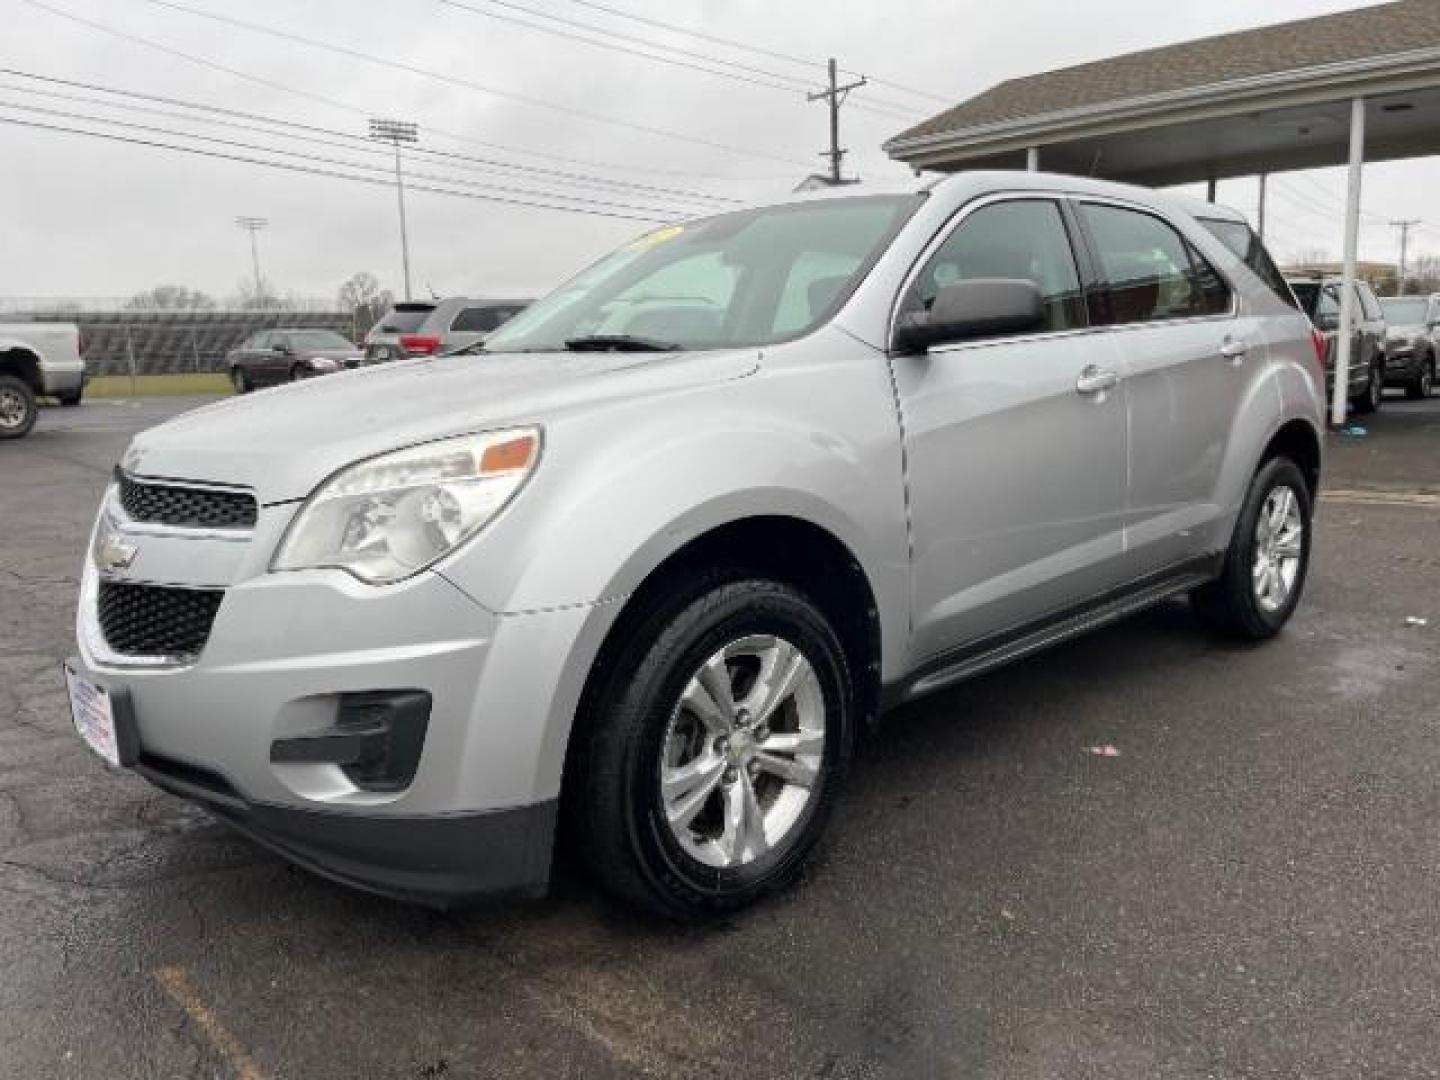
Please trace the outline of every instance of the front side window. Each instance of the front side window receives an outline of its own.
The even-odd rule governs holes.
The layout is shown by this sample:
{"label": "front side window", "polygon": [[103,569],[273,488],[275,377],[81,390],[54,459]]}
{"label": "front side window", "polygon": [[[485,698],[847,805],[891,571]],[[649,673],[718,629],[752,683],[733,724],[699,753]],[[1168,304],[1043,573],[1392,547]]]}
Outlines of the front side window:
{"label": "front side window", "polygon": [[1047,328],[1053,332],[1086,326],[1084,297],[1071,244],[1058,206],[1050,200],[1022,199],[983,206],[966,217],[925,264],[909,291],[901,311],[929,310],[941,288],[963,281],[979,279],[1024,279],[1036,283],[1044,302]]}
{"label": "front side window", "polygon": [[485,343],[488,352],[545,351],[610,347],[701,349],[768,345],[810,332],[833,314],[923,200],[923,195],[861,196],[743,211],[690,223],[662,227],[622,247],[504,325]]}
{"label": "front side window", "polygon": [[1224,314],[1230,306],[1229,289],[1216,271],[1172,226],[1152,214],[1108,205],[1085,203],[1079,208],[1090,232],[1110,295],[1112,321],[1120,325]]}

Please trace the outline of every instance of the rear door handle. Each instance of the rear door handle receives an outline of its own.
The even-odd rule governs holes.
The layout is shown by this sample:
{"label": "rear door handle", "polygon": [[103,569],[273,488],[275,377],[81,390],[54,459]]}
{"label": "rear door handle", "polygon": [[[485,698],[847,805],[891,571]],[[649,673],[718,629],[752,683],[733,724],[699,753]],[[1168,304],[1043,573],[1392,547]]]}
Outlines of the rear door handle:
{"label": "rear door handle", "polygon": [[1095,365],[1089,365],[1082,370],[1076,382],[1076,391],[1084,395],[1092,395],[1102,393],[1116,387],[1119,382],[1119,375],[1115,371],[1102,369]]}
{"label": "rear door handle", "polygon": [[1220,352],[1222,358],[1238,363],[1248,355],[1249,347],[1247,343],[1240,340],[1228,339],[1221,345]]}

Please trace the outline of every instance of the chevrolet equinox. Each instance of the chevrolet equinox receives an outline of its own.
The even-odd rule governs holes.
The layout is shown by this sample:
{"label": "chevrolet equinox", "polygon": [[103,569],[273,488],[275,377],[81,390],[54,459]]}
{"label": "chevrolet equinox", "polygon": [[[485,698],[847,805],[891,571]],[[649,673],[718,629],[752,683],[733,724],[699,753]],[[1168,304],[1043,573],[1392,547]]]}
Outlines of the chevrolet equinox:
{"label": "chevrolet equinox", "polygon": [[826,827],[861,727],[888,708],[1181,594],[1211,629],[1252,640],[1276,635],[1296,608],[1306,576],[1321,456],[1324,368],[1312,326],[1239,214],[1142,189],[1058,175],[975,172],[909,192],[827,195],[662,227],[623,246],[505,325],[475,354],[409,360],[214,403],[135,437],[104,496],[83,570],[75,656],[65,668],[77,730],[104,758],[194,802],[296,862],[342,882],[433,904],[543,891],[560,830],[610,891],[679,919],[732,911],[790,880]]}

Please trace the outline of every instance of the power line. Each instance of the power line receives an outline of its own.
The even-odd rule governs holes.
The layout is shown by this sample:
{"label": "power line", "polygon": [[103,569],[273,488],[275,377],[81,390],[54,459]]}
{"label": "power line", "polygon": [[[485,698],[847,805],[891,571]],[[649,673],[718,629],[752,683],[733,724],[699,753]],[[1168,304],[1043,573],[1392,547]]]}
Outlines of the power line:
{"label": "power line", "polygon": [[[153,102],[225,117],[196,116],[136,104],[36,88],[0,84],[0,88],[110,109],[117,109],[308,142],[313,144],[374,154],[387,154],[358,134],[176,98],[153,95],[0,67],[0,74],[95,92],[114,97]],[[474,171],[508,170],[533,175],[541,182],[562,182],[627,190],[692,202],[736,204],[741,200],[711,194],[617,180],[474,156],[426,147],[411,151]],[[231,118],[254,121],[275,129],[238,122]]]}
{"label": "power line", "polygon": [[[38,0],[21,0],[51,14],[135,45],[223,74],[360,117],[368,117],[373,110],[283,83],[185,51],[89,18]],[[656,167],[644,167],[592,161],[488,141],[461,133],[432,127],[432,133],[460,143],[577,166],[615,171],[684,176],[696,176],[694,172]]]}
{"label": "power line", "polygon": [[[389,166],[349,160],[198,134],[120,120],[29,105],[0,102],[0,107],[54,118],[97,123],[174,138],[194,140],[224,147],[298,159],[319,164],[389,174]],[[415,172],[411,176],[456,187],[472,188],[487,192],[499,192],[509,195],[558,200],[580,205],[566,208],[582,212],[590,206],[651,214],[646,220],[670,220],[679,215],[673,210],[589,198],[468,180],[437,174]]]}
{"label": "power line", "polygon": [[[823,64],[816,59],[797,56],[706,33],[701,31],[615,8],[592,0],[570,0],[575,4],[614,16],[717,44],[784,61],[810,67],[819,67]],[[948,98],[896,82],[871,77],[870,81],[876,85],[882,85],[946,104],[953,104]],[[860,72],[842,69],[844,75],[859,76]]]}
{"label": "power line", "polygon": [[[439,0],[443,4],[485,17],[513,23],[574,40],[704,72],[793,93],[802,92],[814,84],[798,77],[775,72],[652,41],[574,20],[541,12],[504,0],[481,0],[491,4],[575,28],[655,49],[662,49],[696,60],[732,68],[764,78],[764,82],[728,72],[720,71],[583,37],[454,0]],[[780,86],[780,81],[792,82],[794,86]]]}
{"label": "power line", "polygon": [[[141,2],[354,59],[477,92],[494,96],[554,112],[731,153],[789,164],[804,164],[768,152],[748,149],[684,133],[559,104],[525,94],[497,87],[325,41],[216,13],[193,8],[172,0],[141,0]],[[23,0],[23,2],[53,10],[42,0]]]}
{"label": "power line", "polygon": [[[478,2],[523,13],[531,19],[522,19],[457,0],[439,0],[443,4],[480,16],[507,22],[571,40],[753,85],[788,93],[809,93],[815,85],[814,80],[738,63],[706,53],[690,50],[539,11],[507,0],[480,0]],[[705,63],[736,69],[747,74],[718,70],[714,68],[579,35],[531,21],[535,17],[562,25],[613,38],[619,41],[642,45],[651,50],[662,50]],[[876,101],[875,105],[905,118],[924,115],[900,102]]]}
{"label": "power line", "polygon": [[[349,180],[374,186],[391,187],[390,179],[359,175],[286,162],[251,157],[189,146],[177,145],[111,133],[0,116],[0,123],[24,128],[96,138],[127,144],[174,151],[202,157],[259,165],[295,173]],[[411,190],[536,209],[545,209],[651,223],[665,221],[664,217],[632,215],[600,210],[590,210],[456,190],[427,185],[411,185]]]}

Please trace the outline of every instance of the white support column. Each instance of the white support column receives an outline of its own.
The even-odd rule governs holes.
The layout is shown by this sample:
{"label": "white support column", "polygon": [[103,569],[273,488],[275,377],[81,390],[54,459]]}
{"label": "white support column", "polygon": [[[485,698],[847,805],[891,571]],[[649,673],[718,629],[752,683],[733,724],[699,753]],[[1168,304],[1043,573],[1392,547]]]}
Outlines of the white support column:
{"label": "white support column", "polygon": [[1348,401],[1349,374],[1352,358],[1352,340],[1355,317],[1354,305],[1359,223],[1366,123],[1365,98],[1358,97],[1352,100],[1350,128],[1349,165],[1345,218],[1343,260],[1343,280],[1331,409],[1332,423],[1337,426],[1345,424]]}
{"label": "white support column", "polygon": [[1257,232],[1263,242],[1266,238],[1266,223],[1268,174],[1261,173],[1258,180]]}
{"label": "white support column", "polygon": [[1032,146],[1027,148],[1026,153],[1026,171],[1035,172],[1039,170],[1039,146]]}

